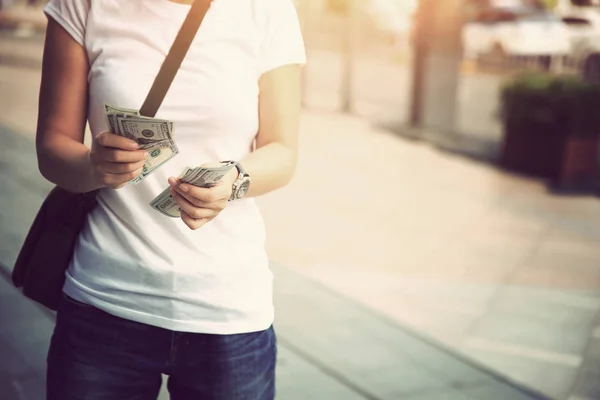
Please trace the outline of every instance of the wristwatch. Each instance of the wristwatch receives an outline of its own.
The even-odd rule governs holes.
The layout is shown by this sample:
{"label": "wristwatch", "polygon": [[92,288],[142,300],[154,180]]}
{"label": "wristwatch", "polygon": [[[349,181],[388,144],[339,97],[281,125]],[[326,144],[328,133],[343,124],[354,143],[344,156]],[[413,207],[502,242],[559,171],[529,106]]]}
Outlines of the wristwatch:
{"label": "wristwatch", "polygon": [[229,201],[238,200],[244,197],[248,191],[251,181],[250,177],[243,168],[240,163],[233,161],[224,161],[227,163],[232,163],[238,171],[238,176],[236,180],[233,184],[231,198],[230,196]]}

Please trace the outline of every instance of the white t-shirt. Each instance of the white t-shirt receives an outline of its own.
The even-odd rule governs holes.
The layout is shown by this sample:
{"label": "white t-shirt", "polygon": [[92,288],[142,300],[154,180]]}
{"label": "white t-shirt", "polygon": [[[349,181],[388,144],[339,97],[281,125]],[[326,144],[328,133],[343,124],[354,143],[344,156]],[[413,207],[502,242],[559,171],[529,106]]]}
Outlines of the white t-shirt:
{"label": "white t-shirt", "polygon": [[[197,166],[207,162],[243,159],[251,150],[258,128],[259,76],[279,66],[305,63],[304,45],[293,0],[214,0],[156,117],[175,121],[175,137],[180,153],[140,183],[116,190],[102,189],[98,197],[99,206],[91,213],[78,241],[73,259],[68,270],[64,290],[69,296],[123,318],[178,331],[226,334],[256,331],[268,328],[273,321],[272,278],[265,249],[265,232],[261,215],[253,198],[232,202],[212,221],[193,232],[181,220],[163,216],[149,206],[149,202],[168,186],[167,177],[179,175],[185,166]],[[108,129],[103,102],[119,107],[139,109],[190,7],[164,0],[51,0],[44,10],[86,49],[90,63],[88,121],[93,135]]]}

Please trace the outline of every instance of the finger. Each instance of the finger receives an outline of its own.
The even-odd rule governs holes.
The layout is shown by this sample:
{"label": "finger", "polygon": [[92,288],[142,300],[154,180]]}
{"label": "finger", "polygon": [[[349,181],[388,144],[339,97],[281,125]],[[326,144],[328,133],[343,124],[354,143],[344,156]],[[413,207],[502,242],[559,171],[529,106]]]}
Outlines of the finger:
{"label": "finger", "polygon": [[175,188],[172,188],[177,194],[185,199],[194,206],[196,207],[203,208],[214,208],[210,206],[215,203],[207,203],[195,198],[188,193],[183,192],[177,187],[173,187]]}
{"label": "finger", "polygon": [[181,218],[184,223],[192,230],[196,230],[203,226],[209,220],[199,219],[195,219],[183,211],[181,213]]}
{"label": "finger", "polygon": [[217,211],[210,209],[197,207],[182,196],[178,193],[172,189],[171,193],[174,198],[176,202],[184,212],[190,216],[195,219],[200,219],[207,218],[211,219],[215,217],[218,213]]}
{"label": "finger", "polygon": [[114,174],[108,173],[103,175],[103,182],[108,186],[114,188],[120,188],[124,186],[129,182],[141,174],[144,168],[140,168],[132,172],[121,174]]}
{"label": "finger", "polygon": [[171,188],[178,194],[184,198],[196,207],[202,208],[206,208],[216,210],[223,210],[224,206],[221,201],[211,202],[213,203],[206,202],[194,197],[188,192],[184,192],[177,185]]}
{"label": "finger", "polygon": [[125,174],[133,172],[142,168],[145,164],[145,160],[133,163],[118,163],[108,162],[103,164],[101,168],[102,168],[103,172],[113,174]]}
{"label": "finger", "polygon": [[204,188],[196,186],[190,184],[182,183],[178,180],[174,185],[173,180],[170,179],[169,182],[172,187],[176,187],[179,193],[188,195],[197,200],[204,203],[213,203],[221,200],[225,200],[229,198],[227,195],[227,191],[232,189],[224,187],[224,185],[220,185],[209,188]]}
{"label": "finger", "polygon": [[139,148],[138,143],[130,139],[106,131],[102,132],[95,137],[95,141],[103,147],[107,147],[125,150],[135,150]]}
{"label": "finger", "polygon": [[133,163],[148,159],[149,154],[147,151],[141,150],[128,151],[111,148],[105,148],[102,157],[105,161],[120,163]]}

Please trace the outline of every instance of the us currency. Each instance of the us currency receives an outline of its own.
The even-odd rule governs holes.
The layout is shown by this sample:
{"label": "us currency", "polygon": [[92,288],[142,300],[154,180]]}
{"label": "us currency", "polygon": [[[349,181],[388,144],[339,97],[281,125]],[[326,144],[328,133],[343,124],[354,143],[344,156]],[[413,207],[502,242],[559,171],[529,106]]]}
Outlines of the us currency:
{"label": "us currency", "polygon": [[[164,122],[168,124],[170,128],[171,137],[175,137],[174,123],[171,121],[153,118],[140,115],[138,111],[133,109],[119,108],[105,103],[104,106],[109,127],[111,132],[123,136],[124,134],[121,127],[121,121],[125,119],[132,119],[156,122]],[[133,140],[137,140],[134,136],[129,138]]]}
{"label": "us currency", "polygon": [[169,124],[171,131],[171,135],[174,136],[174,125],[172,121],[162,120],[139,115],[139,110],[123,108],[116,107],[106,103],[104,103],[105,114],[107,118],[110,129],[111,132],[117,134],[121,135],[120,128],[118,120],[120,119],[135,118],[148,120],[155,121],[167,122]]}
{"label": "us currency", "polygon": [[135,141],[139,144],[139,149],[146,150],[158,147],[169,147],[173,140],[171,134],[171,129],[168,121],[143,118],[130,117],[117,119],[120,134]]}
{"label": "us currency", "polygon": [[119,131],[118,120],[120,118],[126,118],[130,116],[140,116],[139,111],[133,109],[119,108],[105,103],[104,105],[105,113],[111,133],[122,135]]}
{"label": "us currency", "polygon": [[210,187],[221,181],[226,174],[234,167],[234,163],[228,162],[218,166],[210,167],[197,167],[193,168],[187,167],[180,178],[182,182],[201,187]]}
{"label": "us currency", "polygon": [[179,153],[179,150],[173,139],[174,133],[174,125],[172,121],[158,119],[141,116],[137,110],[116,107],[105,103],[104,106],[107,119],[111,132],[130,139],[137,142],[142,150],[148,151],[149,156],[140,175],[131,181],[135,184],[146,178],[155,170]]}
{"label": "us currency", "polygon": [[151,174],[155,170],[179,153],[179,150],[175,142],[171,141],[168,147],[156,147],[148,150],[149,155],[144,165],[141,173],[135,178],[130,183],[137,184]]}
{"label": "us currency", "polygon": [[[234,163],[225,163],[217,167],[186,167],[179,177],[181,181],[195,186],[208,188],[213,186],[223,179],[224,176],[234,167]],[[170,217],[177,218],[181,216],[181,210],[170,192],[170,187],[168,187],[149,203],[151,207],[165,215]]]}

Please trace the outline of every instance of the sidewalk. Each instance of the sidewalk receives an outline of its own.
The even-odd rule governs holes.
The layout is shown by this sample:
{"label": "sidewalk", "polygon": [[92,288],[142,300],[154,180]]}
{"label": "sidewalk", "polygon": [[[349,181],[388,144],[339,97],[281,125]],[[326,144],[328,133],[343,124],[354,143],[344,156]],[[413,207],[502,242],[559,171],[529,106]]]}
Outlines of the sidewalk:
{"label": "sidewalk", "polygon": [[363,121],[346,116],[306,113],[302,122],[302,149],[297,177],[287,189],[264,198],[261,203],[269,230],[269,249],[273,259],[394,320],[405,324],[461,353],[515,380],[558,399],[600,399],[600,388],[591,386],[600,371],[599,345],[600,271],[600,204],[596,198],[572,198],[551,196],[542,183],[508,175],[488,166],[436,151],[427,146],[403,141],[386,132],[375,130]]}
{"label": "sidewalk", "polygon": [[[290,322],[279,320],[283,346],[299,357],[298,365],[312,366],[314,380],[322,370],[365,398],[397,398],[383,387],[420,381],[403,362],[392,364],[390,359],[429,364],[436,382],[444,381],[441,375],[466,367],[458,359],[438,350],[431,342],[439,343],[513,380],[559,399],[600,399],[597,376],[600,371],[598,317],[600,303],[600,204],[596,198],[573,198],[552,196],[542,183],[508,175],[488,166],[438,152],[425,145],[407,142],[369,125],[366,121],[342,115],[306,111],[302,117],[300,162],[296,178],[289,187],[260,199],[269,234],[269,252],[279,275],[278,298],[279,316],[295,316]],[[39,179],[31,151],[39,71],[0,67],[0,89],[10,94],[0,98],[0,123],[13,129],[3,131],[1,191],[3,237],[0,243],[0,262],[11,265],[23,235],[48,185]],[[387,338],[406,337],[413,329],[428,338],[395,346]],[[442,392],[426,395],[417,389],[421,399],[451,399]],[[391,327],[385,334],[376,333],[381,320]],[[404,353],[425,346],[428,350],[410,357]],[[314,292],[299,281],[327,290]],[[356,324],[355,312],[369,317]],[[370,375],[357,368],[361,365],[375,372]],[[460,392],[462,380],[449,386]],[[357,331],[353,340],[339,336]],[[320,327],[317,335],[306,327]],[[494,397],[465,395],[472,399]],[[335,397],[311,395],[328,400]]]}

